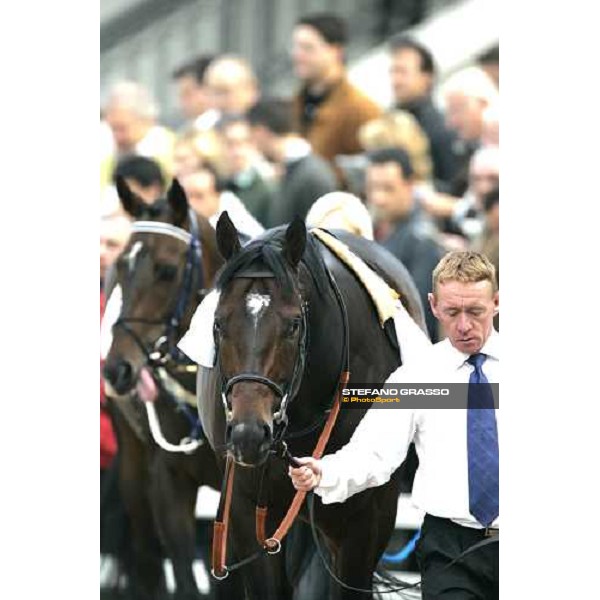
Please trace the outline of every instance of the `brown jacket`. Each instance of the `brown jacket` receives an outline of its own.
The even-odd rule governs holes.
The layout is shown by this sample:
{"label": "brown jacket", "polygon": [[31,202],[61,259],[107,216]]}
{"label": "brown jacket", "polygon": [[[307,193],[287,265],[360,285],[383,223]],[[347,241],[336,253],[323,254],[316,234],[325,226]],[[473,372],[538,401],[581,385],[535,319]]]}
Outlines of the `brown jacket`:
{"label": "brown jacket", "polygon": [[301,91],[294,99],[294,114],[298,132],[310,142],[315,152],[332,163],[336,155],[356,154],[364,151],[358,140],[358,130],[365,123],[382,115],[382,110],[370,99],[355,87],[344,77],[339,83],[335,85],[327,97],[319,106],[311,125],[306,129],[302,127],[301,115],[303,114],[303,97]]}

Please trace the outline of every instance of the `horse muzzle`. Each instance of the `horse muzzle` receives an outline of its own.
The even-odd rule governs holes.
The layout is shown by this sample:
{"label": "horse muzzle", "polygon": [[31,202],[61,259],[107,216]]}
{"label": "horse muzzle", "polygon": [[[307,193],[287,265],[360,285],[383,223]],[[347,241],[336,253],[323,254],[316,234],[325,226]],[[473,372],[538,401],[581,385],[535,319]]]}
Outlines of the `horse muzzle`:
{"label": "horse muzzle", "polygon": [[268,458],[273,439],[272,428],[268,423],[258,420],[249,420],[241,422],[234,419],[227,425],[226,440],[231,453],[236,463],[248,467],[256,467],[262,465]]}

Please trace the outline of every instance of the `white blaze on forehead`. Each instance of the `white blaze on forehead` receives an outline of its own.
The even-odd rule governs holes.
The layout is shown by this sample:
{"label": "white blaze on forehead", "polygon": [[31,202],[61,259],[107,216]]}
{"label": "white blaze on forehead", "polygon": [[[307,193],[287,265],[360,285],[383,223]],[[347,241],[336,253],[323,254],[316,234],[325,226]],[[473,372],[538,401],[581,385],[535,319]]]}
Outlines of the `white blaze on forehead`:
{"label": "white blaze on forehead", "polygon": [[246,295],[246,309],[249,315],[254,318],[255,323],[270,304],[271,300],[271,296],[266,294],[250,293]]}
{"label": "white blaze on forehead", "polygon": [[130,271],[132,271],[134,267],[137,255],[141,250],[144,244],[140,241],[136,241],[133,245],[131,250],[127,256],[128,266]]}

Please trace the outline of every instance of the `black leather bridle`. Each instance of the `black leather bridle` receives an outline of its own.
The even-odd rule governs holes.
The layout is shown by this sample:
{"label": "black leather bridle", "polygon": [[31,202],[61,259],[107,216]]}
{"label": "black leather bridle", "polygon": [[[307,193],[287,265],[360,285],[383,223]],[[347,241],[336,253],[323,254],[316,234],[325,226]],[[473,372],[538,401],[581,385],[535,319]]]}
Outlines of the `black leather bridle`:
{"label": "black leather bridle", "polygon": [[[132,233],[142,233],[163,234],[178,239],[187,244],[186,260],[182,282],[177,295],[177,299],[172,313],[160,319],[151,319],[120,316],[112,328],[120,327],[132,338],[146,358],[146,363],[151,369],[173,362],[177,364],[185,362],[183,354],[177,348],[178,337],[186,308],[193,294],[192,284],[195,269],[198,273],[198,286],[200,301],[205,292],[203,271],[201,259],[202,255],[197,217],[193,210],[189,210],[188,214],[190,226],[189,232],[170,224],[151,221],[136,221],[132,227]],[[150,346],[146,345],[132,326],[138,324],[157,326],[162,326],[166,329]]]}
{"label": "black leather bridle", "polygon": [[[287,409],[290,403],[297,395],[303,377],[308,346],[308,320],[307,316],[308,308],[307,304],[298,293],[301,312],[300,325],[300,336],[298,348],[298,352],[290,380],[282,386],[267,376],[259,373],[249,372],[242,372],[228,378],[223,374],[219,364],[219,370],[221,374],[221,396],[227,423],[231,420],[231,408],[228,400],[228,396],[235,385],[241,382],[255,382],[263,384],[271,390],[280,400],[279,409],[273,414],[273,421],[277,429],[272,443],[277,443],[284,435],[288,424]],[[266,271],[242,271],[234,277],[239,278],[275,278],[274,272]],[[215,328],[214,336],[216,357],[220,357],[219,348],[219,335]]]}

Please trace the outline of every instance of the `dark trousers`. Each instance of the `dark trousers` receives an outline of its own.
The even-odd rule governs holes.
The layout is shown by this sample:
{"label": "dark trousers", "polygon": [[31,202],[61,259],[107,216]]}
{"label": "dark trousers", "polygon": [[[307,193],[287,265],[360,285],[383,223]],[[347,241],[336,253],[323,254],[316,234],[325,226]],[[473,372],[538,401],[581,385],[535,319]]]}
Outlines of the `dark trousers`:
{"label": "dark trousers", "polygon": [[499,543],[493,543],[477,549],[449,567],[444,568],[463,551],[486,538],[484,531],[461,526],[447,519],[426,515],[421,531],[421,536],[417,545],[416,553],[422,575],[422,600],[497,600],[499,592]]}

